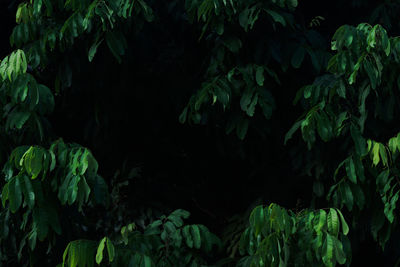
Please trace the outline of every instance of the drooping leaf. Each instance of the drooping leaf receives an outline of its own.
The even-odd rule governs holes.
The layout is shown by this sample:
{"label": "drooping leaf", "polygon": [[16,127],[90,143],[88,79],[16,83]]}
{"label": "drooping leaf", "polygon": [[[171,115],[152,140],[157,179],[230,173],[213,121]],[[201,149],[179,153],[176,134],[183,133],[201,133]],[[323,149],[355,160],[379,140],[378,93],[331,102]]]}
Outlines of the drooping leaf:
{"label": "drooping leaf", "polygon": [[357,184],[357,177],[354,162],[352,156],[351,158],[350,156],[346,162],[346,170],[347,176],[352,183]]}
{"label": "drooping leaf", "polygon": [[336,210],[332,208],[330,208],[330,210],[328,214],[327,219],[328,231],[335,237],[337,237],[339,232],[339,220],[338,215]]}
{"label": "drooping leaf", "polygon": [[339,209],[336,209],[337,213],[339,214],[340,220],[342,227],[342,231],[344,235],[347,235],[349,231],[349,228],[345,220],[343,215]]}

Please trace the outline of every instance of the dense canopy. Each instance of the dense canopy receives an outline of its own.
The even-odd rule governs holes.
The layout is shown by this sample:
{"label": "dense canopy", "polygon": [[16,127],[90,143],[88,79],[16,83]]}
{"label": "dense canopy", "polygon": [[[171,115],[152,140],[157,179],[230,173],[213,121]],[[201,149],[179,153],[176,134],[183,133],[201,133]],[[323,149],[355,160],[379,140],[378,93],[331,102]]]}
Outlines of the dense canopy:
{"label": "dense canopy", "polygon": [[398,266],[400,262],[398,201],[399,197],[400,111],[400,1],[345,0],[331,1],[263,0],[3,0],[0,4],[2,35],[0,50],[0,162],[2,168],[0,183],[0,266],[207,266],[363,266],[374,257],[377,266]]}

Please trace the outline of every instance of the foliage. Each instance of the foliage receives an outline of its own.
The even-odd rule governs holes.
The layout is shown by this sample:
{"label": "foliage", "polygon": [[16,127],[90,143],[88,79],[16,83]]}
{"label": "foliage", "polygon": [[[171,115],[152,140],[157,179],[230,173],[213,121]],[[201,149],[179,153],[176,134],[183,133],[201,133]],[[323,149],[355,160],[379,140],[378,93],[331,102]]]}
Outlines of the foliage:
{"label": "foliage", "polygon": [[94,260],[98,264],[104,262],[104,251],[106,246],[108,261],[112,266],[119,266],[127,264],[131,266],[205,266],[207,253],[211,253],[215,246],[220,247],[220,240],[203,225],[184,225],[183,220],[189,218],[189,212],[180,209],[174,211],[168,216],[162,216],[145,227],[144,231],[139,231],[134,223],[130,224],[121,228],[121,233],[116,239],[114,243],[107,237],[104,237],[98,244],[96,256],[95,255],[95,248],[96,242],[85,240],[78,240],[70,242],[64,253],[63,266],[94,266]]}
{"label": "foliage", "polygon": [[[397,203],[400,196],[398,158],[400,152],[399,100],[400,37],[393,37],[400,29],[396,16],[400,3],[392,0],[377,4],[370,1],[339,1],[329,6],[340,10],[342,2],[363,11],[352,17],[355,26],[344,24],[340,17],[326,18],[296,0],[195,0],[159,2],[148,0],[29,0],[8,2],[15,13],[15,23],[9,39],[11,48],[0,62],[0,101],[2,120],[0,124],[0,161],[2,165],[0,225],[0,266],[96,266],[329,266],[359,264],[360,244],[367,239],[366,232],[382,249],[397,250],[396,237],[398,233]],[[185,151],[183,137],[199,150]],[[221,202],[233,187],[232,197],[224,207]],[[257,197],[270,206],[248,204]],[[189,207],[194,210],[188,224],[189,212],[175,206]],[[210,149],[205,156],[193,156],[201,149]],[[142,160],[148,162],[154,160],[153,169],[141,164]],[[248,167],[242,177],[237,166]],[[298,203],[279,203],[285,200],[281,195]],[[393,263],[398,255],[393,254],[387,262]],[[165,128],[157,124],[168,118]],[[253,211],[243,214],[243,206]],[[160,127],[162,134],[152,135]],[[321,28],[328,22],[330,29]],[[178,165],[169,164],[176,158]]]}
{"label": "foliage", "polygon": [[[316,79],[313,84],[302,88],[299,92],[299,98],[303,97],[307,112],[303,119],[299,120],[288,133],[287,139],[293,134],[294,130],[300,128],[304,139],[310,150],[316,141],[316,132],[323,142],[328,142],[335,138],[346,144],[341,149],[347,153],[345,157],[338,165],[333,175],[334,184],[330,186],[328,197],[336,207],[346,206],[349,211],[356,209],[362,211],[366,208],[371,206],[370,200],[377,198],[382,200],[383,208],[377,206],[371,221],[370,228],[373,236],[383,248],[388,239],[395,218],[393,213],[399,196],[398,183],[395,177],[398,172],[395,164],[398,154],[398,145],[397,136],[381,142],[375,138],[379,136],[387,136],[386,130],[375,126],[379,123],[385,123],[389,124],[394,121],[394,115],[397,111],[395,100],[397,96],[398,79],[395,66],[398,65],[399,41],[397,37],[389,38],[385,30],[379,25],[373,26],[364,23],[356,27],[348,26],[343,26],[338,29],[333,37],[332,44],[332,49],[338,52],[329,60],[327,69],[330,73]],[[388,222],[384,225],[384,217]]]}
{"label": "foliage", "polygon": [[349,232],[349,228],[341,212],[337,209],[330,208],[328,212],[323,209],[312,211],[305,210],[297,214],[286,210],[275,204],[272,204],[265,208],[261,206],[256,207],[252,212],[249,219],[250,224],[248,228],[244,231],[240,241],[240,250],[241,254],[250,255],[241,259],[237,266],[335,266],[337,263],[342,264],[346,263],[347,258],[351,256],[349,241],[346,236]]}

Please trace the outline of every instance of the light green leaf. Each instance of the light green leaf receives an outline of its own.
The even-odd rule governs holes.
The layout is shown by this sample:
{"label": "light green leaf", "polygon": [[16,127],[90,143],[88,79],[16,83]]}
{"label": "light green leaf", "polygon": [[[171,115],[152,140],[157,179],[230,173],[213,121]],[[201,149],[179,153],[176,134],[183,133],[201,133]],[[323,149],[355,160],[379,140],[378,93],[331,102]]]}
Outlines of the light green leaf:
{"label": "light green leaf", "polygon": [[152,262],[150,257],[146,255],[143,255],[143,267],[150,267],[152,266]]}
{"label": "light green leaf", "polygon": [[33,14],[37,15],[40,14],[41,9],[42,5],[42,0],[34,0],[33,5]]}
{"label": "light green leaf", "polygon": [[107,250],[109,258],[109,262],[112,262],[115,256],[115,249],[113,244],[109,238],[107,238],[106,245],[107,246]]}
{"label": "light green leaf", "polygon": [[339,219],[336,210],[332,208],[330,208],[330,211],[327,218],[328,231],[334,236],[337,237],[339,232]]}
{"label": "light green leaf", "polygon": [[339,264],[345,264],[346,260],[346,257],[343,250],[343,246],[342,244],[337,238],[333,237],[332,237],[334,241],[335,252],[336,260]]}
{"label": "light green leaf", "polygon": [[322,257],[324,264],[328,267],[332,267],[333,265],[333,251],[334,247],[333,238],[330,234],[326,234],[325,242],[324,244],[323,257]]}
{"label": "light green leaf", "polygon": [[336,210],[339,215],[342,227],[342,231],[344,235],[347,235],[349,231],[349,229],[348,225],[345,220],[343,215],[339,209],[336,209]]}
{"label": "light green leaf", "polygon": [[322,229],[326,224],[327,220],[326,219],[327,214],[326,214],[325,210],[321,209],[319,211],[318,222],[315,226],[314,224],[314,229],[317,233],[318,232],[322,231]]}
{"label": "light green leaf", "polygon": [[380,161],[379,154],[380,147],[379,143],[375,142],[374,141],[372,150],[373,160],[373,164],[376,166],[379,162]]}
{"label": "light green leaf", "polygon": [[379,154],[382,161],[382,163],[384,166],[388,166],[388,160],[387,155],[386,148],[383,144],[379,144]]}
{"label": "light green leaf", "polygon": [[105,243],[107,239],[107,237],[104,237],[99,243],[97,250],[96,257],[96,263],[99,264],[102,262],[103,256],[103,252],[105,245]]}

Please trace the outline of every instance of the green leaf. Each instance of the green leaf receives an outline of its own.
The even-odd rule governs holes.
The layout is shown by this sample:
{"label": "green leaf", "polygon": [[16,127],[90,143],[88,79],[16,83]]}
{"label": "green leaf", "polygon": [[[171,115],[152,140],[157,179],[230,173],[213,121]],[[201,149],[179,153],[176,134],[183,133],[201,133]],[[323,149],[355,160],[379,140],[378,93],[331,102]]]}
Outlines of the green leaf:
{"label": "green leaf", "polygon": [[332,208],[330,208],[330,211],[327,218],[328,231],[335,237],[337,237],[339,232],[339,219],[336,210]]}
{"label": "green leaf", "polygon": [[369,60],[364,60],[363,64],[364,68],[366,71],[371,83],[371,87],[374,89],[376,89],[378,81],[378,72],[377,70],[372,64]]}
{"label": "green leaf", "polygon": [[319,211],[318,222],[315,226],[314,224],[314,230],[317,232],[323,231],[321,230],[323,229],[327,222],[326,218],[327,214],[326,214],[325,210],[321,209]]}
{"label": "green leaf", "polygon": [[228,37],[230,38],[225,38],[223,41],[224,45],[233,53],[238,53],[241,47],[242,47],[242,43],[240,39],[236,37]]}
{"label": "green leaf", "polygon": [[298,68],[300,67],[302,62],[303,62],[306,50],[301,46],[299,46],[294,53],[291,59],[291,63],[294,68]]}
{"label": "green leaf", "polygon": [[354,198],[358,207],[361,209],[359,210],[363,210],[365,203],[365,197],[364,193],[362,189],[359,185],[354,185],[354,184],[350,187],[352,187],[352,191],[354,195]]}
{"label": "green leaf", "polygon": [[371,219],[371,232],[373,237],[375,241],[377,241],[378,233],[382,228],[384,224],[385,220],[385,218],[384,214],[380,213],[383,211],[379,210],[380,211],[376,210],[376,212],[375,210]]}
{"label": "green leaf", "polygon": [[257,21],[260,10],[257,10],[257,6],[256,5],[250,8],[245,8],[239,15],[239,23],[243,29],[247,32],[249,28],[251,29],[256,21]]}
{"label": "green leaf", "polygon": [[88,149],[84,149],[84,151],[81,156],[80,161],[80,163],[78,169],[80,175],[84,175],[86,171],[88,168],[89,164],[89,160],[88,160],[90,152]]}
{"label": "green leaf", "polygon": [[112,262],[115,256],[115,249],[113,244],[109,238],[107,238],[106,245],[107,246],[107,250],[109,258],[109,262]]}
{"label": "green leaf", "polygon": [[303,121],[301,120],[299,121],[297,121],[286,134],[285,136],[284,143],[286,146],[287,141],[292,138],[293,134],[299,129]]}
{"label": "green leaf", "polygon": [[358,127],[357,127],[352,124],[350,127],[350,132],[355,145],[355,149],[357,154],[361,156],[363,156],[367,154],[367,145],[366,141],[362,136],[360,131]]}
{"label": "green leaf", "polygon": [[345,220],[343,215],[339,209],[336,209],[336,210],[339,215],[342,227],[342,231],[344,235],[347,235],[349,231],[349,229],[348,225]]}
{"label": "green leaf", "polygon": [[262,66],[258,66],[256,69],[256,81],[259,86],[263,86],[264,84],[264,68]]}
{"label": "green leaf", "polygon": [[97,175],[96,176],[88,180],[90,184],[91,191],[92,193],[91,198],[96,204],[100,204],[105,206],[106,207],[108,206],[109,202],[109,196],[107,183],[105,181],[101,176]]}
{"label": "green leaf", "polygon": [[272,111],[274,110],[275,106],[275,104],[274,99],[269,91],[265,90],[259,90],[258,93],[258,103],[261,108],[262,108],[263,114],[266,119],[270,119],[272,115]]}
{"label": "green leaf", "polygon": [[352,157],[349,157],[347,161],[346,162],[346,172],[349,179],[349,180],[355,184],[357,184],[357,177],[354,162]]}
{"label": "green leaf", "polygon": [[126,42],[123,35],[119,32],[115,32],[109,31],[106,35],[106,42],[110,50],[119,63],[123,62],[122,61],[121,56],[125,54],[124,42],[125,43]]}
{"label": "green leaf", "polygon": [[379,189],[383,189],[386,184],[387,184],[390,172],[388,171],[390,170],[385,170],[383,171],[377,176],[376,180],[376,184]]}
{"label": "green leaf", "polygon": [[330,234],[326,234],[326,236],[324,244],[323,255],[322,259],[325,265],[329,267],[332,267],[333,265],[333,255],[334,243],[333,238]]}
{"label": "green leaf", "polygon": [[97,242],[89,240],[76,240],[70,242],[64,252],[63,257],[63,266],[74,267],[94,267],[94,261],[96,253]]}
{"label": "green leaf", "polygon": [[43,241],[48,234],[49,226],[48,220],[50,215],[45,208],[39,207],[35,207],[33,210],[33,220],[35,227],[36,225],[38,240]]}
{"label": "green leaf", "polygon": [[330,121],[328,117],[325,112],[321,111],[320,113],[315,113],[315,117],[317,118],[317,129],[318,133],[323,141],[327,142],[328,141],[332,138],[333,133],[332,132],[332,126]]}
{"label": "green leaf", "polygon": [[255,207],[251,213],[249,218],[250,224],[254,229],[255,235],[257,236],[260,232],[263,227],[264,227],[265,223],[265,216],[264,209],[262,205]]}
{"label": "green leaf", "polygon": [[322,182],[320,181],[314,181],[313,186],[313,191],[316,195],[318,197],[322,197],[324,193],[324,187]]}
{"label": "green leaf", "polygon": [[11,206],[9,206],[12,213],[14,213],[18,210],[22,203],[22,192],[19,175],[11,179],[8,184],[8,197],[10,205]]}
{"label": "green leaf", "polygon": [[272,18],[275,22],[279,23],[283,26],[286,26],[286,22],[284,18],[278,13],[274,11],[269,9],[265,9],[265,10]]}
{"label": "green leaf", "polygon": [[396,151],[398,147],[397,141],[397,137],[392,137],[394,138],[390,138],[388,143],[388,147],[391,153],[394,154]]}
{"label": "green leaf", "polygon": [[184,124],[187,118],[187,115],[188,107],[185,107],[179,117],[179,122],[182,124]]}
{"label": "green leaf", "polygon": [[32,186],[31,182],[28,176],[24,175],[23,174],[24,184],[24,191],[23,189],[25,196],[25,200],[30,208],[32,209],[35,203],[35,193]]}
{"label": "green leaf", "polygon": [[43,165],[43,161],[44,153],[42,149],[34,147],[31,147],[25,154],[23,157],[24,159],[24,165],[27,172],[27,173],[31,175],[31,179],[34,179],[38,177],[43,168],[42,163]]}
{"label": "green leaf", "polygon": [[97,49],[99,46],[103,41],[103,39],[102,39],[99,41],[94,43],[90,48],[88,54],[88,58],[89,62],[93,62],[92,61],[97,51]]}
{"label": "green leaf", "polygon": [[376,142],[374,142],[372,150],[373,160],[373,164],[376,166],[379,162],[380,161],[379,154],[380,148],[380,144]]}
{"label": "green leaf", "polygon": [[241,118],[238,123],[236,127],[236,131],[237,135],[240,140],[244,140],[245,137],[248,129],[249,124],[249,120],[246,118]]}
{"label": "green leaf", "polygon": [[54,95],[48,87],[41,84],[38,84],[37,88],[38,90],[39,97],[37,98],[41,101],[39,101],[39,105],[37,105],[37,110],[39,114],[43,115],[52,113],[54,109],[55,105]]}
{"label": "green leaf", "polygon": [[297,7],[298,3],[298,0],[287,0],[288,5],[293,8]]}
{"label": "green leaf", "polygon": [[191,213],[187,211],[182,209],[178,209],[174,211],[170,214],[170,216],[174,216],[181,217],[185,219],[189,218],[190,214]]}
{"label": "green leaf", "polygon": [[14,128],[21,129],[25,124],[28,120],[30,118],[31,114],[29,111],[22,111],[17,109],[13,109],[13,111],[9,114],[7,118],[6,127],[11,129]]}
{"label": "green leaf", "polygon": [[189,248],[193,248],[193,244],[194,244],[193,238],[190,232],[191,227],[188,225],[182,228],[182,233],[186,243]]}
{"label": "green leaf", "polygon": [[346,258],[345,254],[343,250],[343,246],[342,244],[337,238],[333,237],[334,243],[335,257],[336,261],[340,264],[345,264],[346,260]]}
{"label": "green leaf", "polygon": [[8,198],[9,200],[9,183],[6,183],[3,187],[1,195],[2,199],[2,203],[4,209],[5,207],[5,205]]}
{"label": "green leaf", "polygon": [[34,0],[33,5],[33,12],[35,15],[39,15],[41,10],[42,4],[42,0]]}
{"label": "green leaf", "polygon": [[384,145],[383,144],[379,144],[379,154],[381,159],[384,166],[388,166],[388,161],[386,149]]}
{"label": "green leaf", "polygon": [[168,221],[164,223],[164,228],[166,231],[168,235],[172,235],[176,232],[176,228],[174,224],[172,222]]}
{"label": "green leaf", "polygon": [[201,245],[201,239],[199,227],[196,225],[191,225],[191,232],[193,239],[194,248],[199,249],[200,249]]}
{"label": "green leaf", "polygon": [[350,212],[352,210],[354,198],[350,187],[347,183],[344,183],[343,186],[342,196],[345,204]]}
{"label": "green leaf", "polygon": [[345,84],[342,79],[339,79],[338,85],[337,88],[337,92],[340,97],[345,98],[346,98],[346,88]]}
{"label": "green leaf", "polygon": [[99,264],[102,262],[103,256],[103,252],[105,245],[105,243],[107,239],[107,237],[104,237],[99,243],[97,250],[96,257],[96,263]]}

